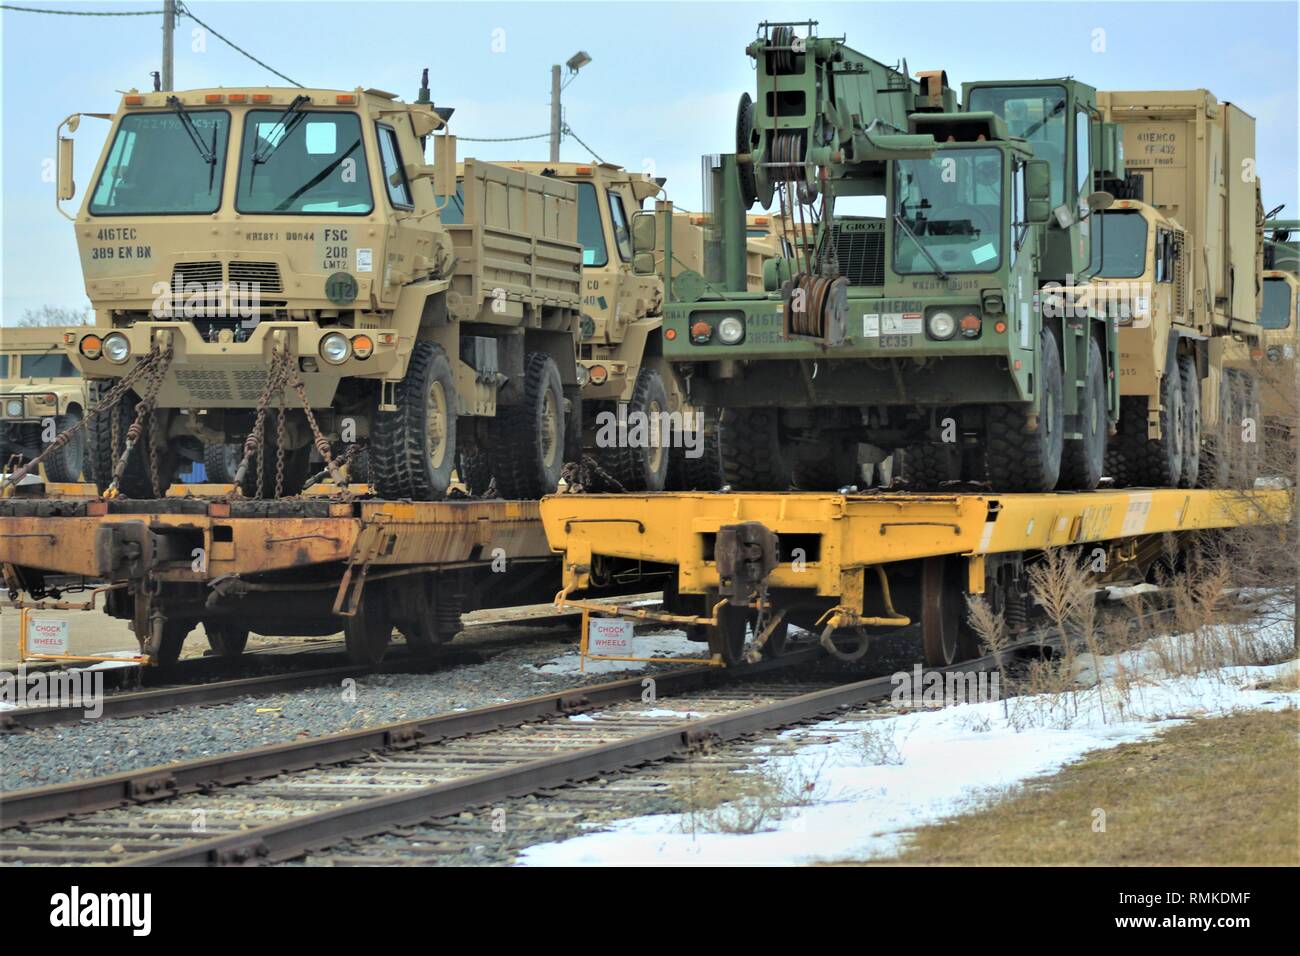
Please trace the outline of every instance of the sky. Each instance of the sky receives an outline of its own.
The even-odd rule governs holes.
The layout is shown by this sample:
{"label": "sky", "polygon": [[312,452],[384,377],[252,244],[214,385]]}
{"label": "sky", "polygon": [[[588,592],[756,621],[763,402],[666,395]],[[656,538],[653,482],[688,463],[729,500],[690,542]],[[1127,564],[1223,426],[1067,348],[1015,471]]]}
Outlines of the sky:
{"label": "sky", "polygon": [[[376,87],[414,99],[422,67],[428,67],[434,103],[456,107],[451,129],[462,137],[528,136],[548,131],[550,67],[583,49],[593,58],[562,95],[566,121],[588,146],[568,138],[560,157],[575,162],[591,158],[588,148],[607,161],[668,178],[669,197],[685,208],[700,208],[699,156],[733,149],[736,100],[755,83],[745,48],[761,20],[813,19],[822,35],[845,35],[850,46],[891,66],[906,58],[910,71],[944,68],[955,89],[965,80],[1074,76],[1100,89],[1208,89],[1257,119],[1257,155],[1266,208],[1285,203],[1288,216],[1300,217],[1297,195],[1297,5],[1293,3],[964,2],[738,3],[664,2],[519,3],[461,2],[245,2],[191,0],[194,15],[265,63],[303,85],[327,88]],[[73,112],[113,112],[127,88],[148,89],[161,58],[161,17],[60,16],[0,10],[0,243],[0,323],[12,324],[28,309],[49,305],[77,308],[87,306],[71,224],[56,212],[50,176],[57,124]],[[175,82],[177,89],[287,84],[184,17],[176,29]],[[79,204],[109,127],[87,118],[75,136]],[[514,143],[461,143],[460,155],[496,160],[547,159],[546,139]],[[20,2],[53,10],[116,11],[159,9],[157,1]]]}

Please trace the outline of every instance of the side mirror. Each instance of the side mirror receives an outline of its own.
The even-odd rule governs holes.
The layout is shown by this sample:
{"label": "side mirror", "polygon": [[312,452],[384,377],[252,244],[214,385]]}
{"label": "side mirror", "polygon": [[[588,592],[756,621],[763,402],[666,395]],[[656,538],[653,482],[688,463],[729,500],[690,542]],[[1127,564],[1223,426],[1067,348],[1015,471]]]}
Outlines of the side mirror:
{"label": "side mirror", "polygon": [[457,184],[456,170],[457,162],[456,147],[457,137],[449,135],[434,136],[434,192],[437,197],[450,197],[455,195]]}
{"label": "side mirror", "polygon": [[653,255],[657,242],[656,218],[654,212],[636,212],[632,218],[632,245],[634,256],[646,253]]}
{"label": "side mirror", "polygon": [[1025,165],[1026,201],[1031,204],[1035,201],[1044,201],[1050,204],[1051,198],[1051,184],[1050,165],[1047,160],[1037,159],[1027,160]]}
{"label": "side mirror", "polygon": [[1089,210],[1094,213],[1103,211],[1110,208],[1113,204],[1115,200],[1114,196],[1108,192],[1104,191],[1095,191],[1086,198],[1085,203]]}
{"label": "side mirror", "polygon": [[656,260],[653,252],[641,252],[634,254],[632,261],[632,270],[634,274],[640,276],[651,275],[656,273]]}
{"label": "side mirror", "polygon": [[1033,225],[1042,225],[1048,223],[1052,216],[1052,208],[1049,200],[1031,199],[1026,202],[1026,217],[1028,222]]}
{"label": "side mirror", "polygon": [[74,178],[74,141],[70,138],[60,136],[58,142],[57,167],[57,186],[58,198],[60,202],[70,200],[75,196],[76,190]]}

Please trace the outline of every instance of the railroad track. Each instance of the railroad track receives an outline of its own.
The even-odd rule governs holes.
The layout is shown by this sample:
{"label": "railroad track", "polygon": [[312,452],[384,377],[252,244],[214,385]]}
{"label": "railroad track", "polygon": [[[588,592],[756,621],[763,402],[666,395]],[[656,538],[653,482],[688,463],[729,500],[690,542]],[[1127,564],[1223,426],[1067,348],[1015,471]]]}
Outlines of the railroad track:
{"label": "railroad track", "polygon": [[[638,677],[495,706],[65,784],[14,792],[0,797],[0,862],[33,864],[224,865],[287,861],[313,850],[527,794],[548,790],[887,698],[894,687],[889,676],[845,683],[836,677],[788,681],[781,672],[821,656],[814,648],[772,661],[732,669],[694,668],[654,675],[656,702],[642,702],[646,678]],[[963,671],[995,667],[994,658],[984,657],[950,668]]]}
{"label": "railroad track", "polygon": [[[186,707],[220,703],[247,697],[277,694],[378,673],[424,673],[483,662],[504,651],[542,638],[515,638],[490,641],[474,647],[447,645],[436,649],[432,656],[397,655],[372,668],[353,665],[318,668],[198,683],[181,683],[145,690],[116,693],[102,697],[102,712],[97,719],[133,717]],[[79,705],[31,707],[0,712],[0,732],[19,732],[78,722],[85,718],[85,706]],[[540,627],[559,624],[574,616],[574,612],[541,613],[533,609],[495,611],[466,622],[466,630],[494,626]],[[286,655],[283,664],[329,654],[328,650]],[[213,673],[212,668],[198,667],[190,677],[194,680],[207,680]],[[179,663],[208,664],[219,659],[205,658]],[[220,663],[228,666],[231,662],[220,659]]]}

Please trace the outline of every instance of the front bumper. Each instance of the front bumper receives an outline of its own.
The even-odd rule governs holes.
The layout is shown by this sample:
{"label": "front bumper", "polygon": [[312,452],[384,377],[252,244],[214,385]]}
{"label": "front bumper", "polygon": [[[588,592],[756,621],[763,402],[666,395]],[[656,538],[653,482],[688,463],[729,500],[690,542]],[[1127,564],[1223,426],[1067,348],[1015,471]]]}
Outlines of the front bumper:
{"label": "front bumper", "polygon": [[[159,408],[243,408],[256,406],[264,387],[274,351],[286,347],[295,360],[310,403],[315,409],[329,406],[342,378],[400,379],[406,367],[397,332],[391,329],[349,329],[317,326],[314,322],[265,322],[258,325],[245,342],[207,341],[191,323],[144,322],[122,329],[95,328],[68,334],[64,341],[72,362],[88,379],[121,378],[149,353],[155,341],[172,343],[173,357],[157,396]],[[340,364],[331,364],[321,356],[321,340],[336,331],[350,338],[365,334],[374,344],[373,354],[363,360],[353,355]],[[131,348],[127,361],[117,364],[102,356],[92,359],[80,353],[80,343],[87,334],[105,338],[111,331],[125,336]]]}

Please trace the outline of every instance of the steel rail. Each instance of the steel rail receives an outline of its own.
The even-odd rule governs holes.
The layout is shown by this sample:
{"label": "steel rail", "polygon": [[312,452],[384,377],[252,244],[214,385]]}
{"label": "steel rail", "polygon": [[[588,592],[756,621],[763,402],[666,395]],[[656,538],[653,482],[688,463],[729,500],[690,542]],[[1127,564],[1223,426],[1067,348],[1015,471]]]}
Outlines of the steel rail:
{"label": "steel rail", "polygon": [[[711,742],[722,742],[800,722],[890,696],[895,686],[892,676],[883,676],[814,692],[728,714],[689,721],[631,738],[409,791],[356,801],[338,808],[154,853],[119,865],[248,865],[292,859],[309,851],[458,812],[476,806],[573,783],[632,766],[658,761]],[[932,671],[943,672],[979,671],[999,667],[998,656],[991,655]],[[724,672],[736,676],[754,671],[734,667]]]}
{"label": "steel rail", "polygon": [[371,754],[468,736],[639,698],[647,677],[653,677],[660,695],[732,681],[821,657],[820,647],[749,665],[724,669],[707,666],[647,674],[608,683],[574,688],[513,702],[260,747],[239,752],[128,771],[105,776],[0,794],[0,831],[84,813],[157,801],[221,786],[248,782],[288,772],[342,763]]}

